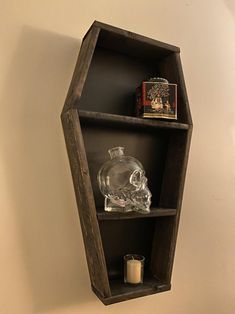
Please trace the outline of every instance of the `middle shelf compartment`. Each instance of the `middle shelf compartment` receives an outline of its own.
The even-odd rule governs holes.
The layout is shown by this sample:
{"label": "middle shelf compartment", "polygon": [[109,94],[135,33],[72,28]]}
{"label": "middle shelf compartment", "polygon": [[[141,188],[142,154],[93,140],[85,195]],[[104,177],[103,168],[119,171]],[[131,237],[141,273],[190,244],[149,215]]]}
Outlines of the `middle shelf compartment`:
{"label": "middle shelf compartment", "polygon": [[[98,219],[103,219],[112,218],[117,219],[122,217],[117,215],[109,216],[98,209],[104,208],[104,198],[99,189],[97,179],[97,175],[100,168],[109,158],[108,151],[110,148],[120,146],[125,148],[125,154],[137,158],[142,164],[145,170],[145,174],[148,180],[148,186],[152,194],[152,210],[150,215],[154,216],[175,215],[178,207],[177,198],[180,187],[180,181],[184,156],[184,144],[187,134],[186,129],[164,128],[145,128],[139,127],[139,122],[137,125],[133,124],[130,127],[129,123],[112,123],[108,120],[101,120],[97,117],[91,119],[86,117],[80,112],[80,120],[83,136],[94,198],[95,203],[97,210]],[[144,119],[133,118],[141,121],[140,123],[146,123]],[[140,214],[133,214],[125,217],[134,217]]]}

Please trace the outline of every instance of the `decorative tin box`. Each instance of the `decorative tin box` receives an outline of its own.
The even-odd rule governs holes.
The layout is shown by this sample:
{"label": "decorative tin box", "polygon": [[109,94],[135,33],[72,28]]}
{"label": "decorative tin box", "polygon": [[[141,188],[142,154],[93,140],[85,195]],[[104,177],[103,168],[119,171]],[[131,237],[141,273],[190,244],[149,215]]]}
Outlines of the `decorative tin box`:
{"label": "decorative tin box", "polygon": [[140,87],[137,88],[136,93],[136,102],[137,116],[145,118],[152,118],[177,119],[177,85],[168,83],[167,79],[159,78],[152,78],[147,81],[143,81]]}

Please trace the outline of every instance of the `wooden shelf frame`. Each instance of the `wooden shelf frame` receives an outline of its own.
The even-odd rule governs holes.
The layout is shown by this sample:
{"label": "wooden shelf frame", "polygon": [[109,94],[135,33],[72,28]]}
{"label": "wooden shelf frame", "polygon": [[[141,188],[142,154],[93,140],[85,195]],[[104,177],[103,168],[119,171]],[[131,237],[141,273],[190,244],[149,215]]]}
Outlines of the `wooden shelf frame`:
{"label": "wooden shelf frame", "polygon": [[[61,116],[79,213],[92,289],[101,301],[106,305],[169,290],[171,286],[171,278],[186,172],[192,129],[192,122],[178,47],[164,43],[99,22],[94,22],[83,40],[75,70]],[[104,161],[106,149],[124,143],[130,155],[137,157],[143,164],[153,196],[152,211],[146,215],[135,213],[126,214],[108,213],[100,210],[103,203],[103,199],[98,189],[96,177],[97,171]],[[145,120],[133,116],[133,93],[138,84],[144,79],[154,75],[164,77],[178,85],[178,121]],[[134,287],[123,283],[122,257],[131,251],[135,253],[143,253],[146,259],[144,284]]]}

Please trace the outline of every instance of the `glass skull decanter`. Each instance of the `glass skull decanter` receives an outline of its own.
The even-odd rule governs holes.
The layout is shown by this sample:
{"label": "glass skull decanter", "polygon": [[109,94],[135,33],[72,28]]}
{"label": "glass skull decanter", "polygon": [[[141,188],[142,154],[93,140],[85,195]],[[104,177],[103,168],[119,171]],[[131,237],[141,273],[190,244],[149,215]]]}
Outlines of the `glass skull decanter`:
{"label": "glass skull decanter", "polygon": [[123,213],[133,211],[137,211],[143,213],[147,213],[150,211],[151,199],[151,193],[147,186],[147,179],[145,176],[145,172],[141,163],[136,158],[129,156],[124,156],[124,147],[115,147],[108,150],[111,159],[104,163],[98,173],[97,179],[101,193],[105,196],[104,209],[109,212],[121,212]]}

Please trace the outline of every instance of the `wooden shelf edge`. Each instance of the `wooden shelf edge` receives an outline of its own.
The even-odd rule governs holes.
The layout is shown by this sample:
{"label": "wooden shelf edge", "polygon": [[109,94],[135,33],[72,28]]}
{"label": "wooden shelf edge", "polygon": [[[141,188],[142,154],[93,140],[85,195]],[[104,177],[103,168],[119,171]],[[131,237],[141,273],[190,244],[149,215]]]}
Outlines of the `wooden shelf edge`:
{"label": "wooden shelf edge", "polygon": [[147,119],[129,116],[118,115],[114,114],[99,112],[90,111],[82,110],[78,110],[79,115],[80,119],[84,119],[103,122],[118,123],[124,125],[131,125],[141,127],[157,128],[166,129],[171,129],[188,130],[190,125],[186,124],[177,122],[169,121],[165,121],[154,119]]}
{"label": "wooden shelf edge", "polygon": [[115,212],[107,212],[102,209],[98,209],[97,212],[97,216],[98,220],[122,220],[126,219],[143,218],[157,217],[174,216],[176,215],[177,210],[173,208],[152,208],[150,211],[150,213],[144,214],[136,212],[123,213]]}
{"label": "wooden shelf edge", "polygon": [[97,27],[101,29],[101,30],[105,30],[109,32],[112,32],[131,39],[140,41],[150,45],[155,46],[174,52],[178,53],[180,52],[180,48],[174,45],[153,39],[130,31],[125,30],[121,28],[110,25],[99,21],[95,20],[91,26],[87,33],[84,37],[88,34],[92,27]]}
{"label": "wooden shelf edge", "polygon": [[147,289],[140,290],[127,292],[126,293],[114,294],[108,297],[105,297],[101,296],[99,292],[92,286],[91,287],[93,291],[96,295],[101,301],[104,305],[109,305],[120,302],[126,301],[137,298],[155,294],[171,290],[171,284],[159,284],[153,287],[150,287]]}

